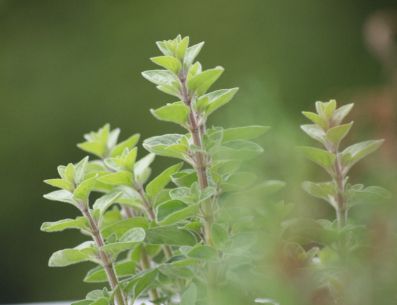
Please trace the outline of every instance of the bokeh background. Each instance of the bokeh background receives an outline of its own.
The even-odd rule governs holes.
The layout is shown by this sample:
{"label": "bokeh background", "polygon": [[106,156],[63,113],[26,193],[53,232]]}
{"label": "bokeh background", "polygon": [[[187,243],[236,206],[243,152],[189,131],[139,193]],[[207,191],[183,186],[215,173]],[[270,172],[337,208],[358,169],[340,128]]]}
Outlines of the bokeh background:
{"label": "bokeh background", "polygon": [[[362,181],[376,182],[392,188],[396,177],[395,120],[397,98],[396,31],[395,1],[391,0],[313,0],[289,1],[267,0],[136,1],[70,0],[66,1],[42,0],[0,0],[0,165],[1,170],[0,237],[0,303],[80,299],[90,286],[79,281],[87,268],[80,265],[64,269],[49,269],[46,264],[50,253],[61,248],[72,246],[81,239],[75,231],[49,235],[38,230],[42,222],[74,216],[74,209],[44,200],[41,195],[49,190],[42,180],[56,175],[56,165],[79,160],[83,155],[76,147],[83,134],[108,122],[122,129],[122,138],[139,131],[144,137],[174,131],[170,125],[156,121],[147,111],[171,100],[142,78],[139,72],[153,67],[148,58],[158,54],[154,41],[172,38],[178,34],[189,35],[193,42],[207,41],[200,58],[206,68],[220,64],[227,69],[217,87],[241,87],[235,101],[214,116],[210,123],[220,125],[261,124],[274,126],[272,130],[263,140],[265,154],[256,167],[267,177],[286,180],[290,186],[283,196],[320,215],[327,215],[331,210],[306,196],[300,188],[300,181],[319,172],[296,155],[293,147],[308,141],[297,126],[304,121],[299,111],[312,108],[313,101],[337,98],[341,103],[356,102],[353,117],[357,124],[350,138],[358,141],[370,137],[387,137],[387,144],[379,154],[353,172]],[[167,162],[160,159],[155,170],[161,169]]]}

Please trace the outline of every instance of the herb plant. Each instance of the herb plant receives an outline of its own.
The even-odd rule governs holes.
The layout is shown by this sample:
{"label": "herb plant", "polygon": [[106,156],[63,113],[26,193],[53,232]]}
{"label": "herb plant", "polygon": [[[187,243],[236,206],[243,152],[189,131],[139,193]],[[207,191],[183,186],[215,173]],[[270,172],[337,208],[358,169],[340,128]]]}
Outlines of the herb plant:
{"label": "herb plant", "polygon": [[[187,305],[252,304],[257,297],[273,297],[270,292],[254,284],[249,287],[241,282],[244,277],[261,283],[260,269],[269,267],[263,257],[264,249],[258,246],[264,237],[287,244],[289,239],[275,227],[285,225],[290,205],[267,198],[284,186],[282,181],[258,181],[254,171],[247,171],[249,162],[264,150],[252,140],[264,134],[269,128],[257,125],[231,128],[209,127],[207,122],[212,113],[228,103],[236,94],[237,88],[209,91],[224,70],[221,66],[204,70],[196,58],[205,43],[189,46],[189,38],[179,36],[172,40],[156,42],[162,54],[150,59],[163,69],[145,71],[142,76],[156,85],[159,90],[171,96],[175,101],[150,111],[156,119],[180,125],[181,134],[166,134],[149,138],[143,141],[143,146],[149,153],[139,159],[137,145],[140,136],[136,134],[122,141],[118,141],[120,130],[111,128],[108,124],[96,131],[88,133],[78,147],[90,155],[77,162],[58,167],[59,178],[45,180],[46,183],[59,189],[43,196],[50,200],[64,202],[77,208],[80,214],[77,218],[43,223],[41,230],[49,232],[77,229],[89,239],[74,248],[57,251],[50,257],[49,266],[58,267],[89,261],[97,265],[87,273],[84,281],[90,283],[107,283],[105,288],[90,291],[85,298],[74,305],[132,305],[139,298],[145,298],[155,304],[176,304]],[[317,113],[303,112],[314,124],[301,126],[305,132],[326,148],[302,147],[303,151],[308,158],[323,167],[331,177],[331,181],[323,183],[304,182],[303,188],[312,195],[328,201],[336,210],[338,230],[346,227],[348,210],[356,201],[357,193],[381,191],[381,188],[347,184],[347,173],[355,163],[378,148],[382,141],[371,141],[359,143],[340,151],[340,143],[350,129],[352,123],[343,124],[342,121],[351,109],[351,104],[336,108],[336,101],[316,104]],[[151,179],[151,165],[157,155],[179,160],[155,177]],[[320,252],[302,248],[302,252],[312,259],[321,257]],[[253,204],[259,200],[273,202],[266,206]],[[269,218],[278,219],[277,226],[269,226]],[[333,227],[333,222],[323,223],[326,228]]]}

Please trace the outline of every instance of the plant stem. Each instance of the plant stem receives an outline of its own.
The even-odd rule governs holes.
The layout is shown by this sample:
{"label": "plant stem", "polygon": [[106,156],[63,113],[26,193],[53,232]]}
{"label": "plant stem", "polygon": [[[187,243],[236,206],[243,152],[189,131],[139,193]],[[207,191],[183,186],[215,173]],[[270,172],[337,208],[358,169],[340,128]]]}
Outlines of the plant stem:
{"label": "plant stem", "polygon": [[81,207],[81,211],[85,218],[88,220],[91,231],[92,237],[98,248],[98,253],[105,271],[111,288],[115,293],[115,297],[117,305],[127,305],[125,297],[123,293],[120,289],[118,280],[115,271],[114,266],[110,258],[104,250],[103,252],[103,246],[105,245],[104,241],[97,224],[90,212],[88,208],[83,204]]}
{"label": "plant stem", "polygon": [[[181,89],[182,99],[184,103],[188,106],[190,110],[188,119],[189,123],[189,131],[192,137],[194,145],[198,148],[195,153],[195,161],[194,165],[197,175],[200,188],[202,191],[208,187],[208,180],[207,171],[206,156],[203,151],[202,138],[204,133],[206,129],[204,124],[200,124],[198,118],[198,114],[194,110],[192,106],[192,98],[189,94],[188,89],[186,83],[186,75],[182,72],[179,78],[182,87]],[[206,200],[202,205],[202,209],[204,220],[204,236],[205,240],[208,245],[212,245],[211,229],[213,222],[213,212],[211,200]]]}
{"label": "plant stem", "polygon": [[[151,268],[150,260],[148,255],[144,246],[142,246],[141,257],[141,265],[143,270],[147,270]],[[155,301],[159,299],[160,298],[158,292],[156,288],[153,288],[149,290],[149,293],[150,301]]]}
{"label": "plant stem", "polygon": [[334,152],[336,157],[335,162],[335,175],[333,179],[337,187],[337,193],[335,197],[335,200],[337,204],[336,211],[336,215],[338,227],[341,228],[345,226],[347,222],[348,212],[346,201],[344,196],[345,190],[345,175],[343,174],[343,170],[338,151],[337,152],[337,148]]}

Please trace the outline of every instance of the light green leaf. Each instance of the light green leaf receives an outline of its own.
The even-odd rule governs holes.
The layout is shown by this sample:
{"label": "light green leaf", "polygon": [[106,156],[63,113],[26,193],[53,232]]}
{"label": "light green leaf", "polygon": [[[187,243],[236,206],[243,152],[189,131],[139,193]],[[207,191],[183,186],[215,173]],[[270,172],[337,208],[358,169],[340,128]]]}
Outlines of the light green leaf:
{"label": "light green leaf", "polygon": [[238,90],[238,88],[233,88],[231,89],[223,89],[211,92],[202,96],[197,100],[196,106],[198,110],[198,111],[203,112],[207,115],[209,115],[224,105],[231,101],[232,98],[234,97]]}
{"label": "light green leaf", "polygon": [[88,199],[89,195],[94,189],[96,185],[96,183],[97,177],[95,176],[90,178],[89,178],[80,183],[76,188],[73,193],[73,198],[77,200],[83,200],[83,201]]}
{"label": "light green leaf", "polygon": [[115,243],[110,243],[103,246],[102,248],[111,258],[115,260],[119,254],[125,251],[130,250],[133,248],[136,243],[134,242],[113,242]]}
{"label": "light green leaf", "polygon": [[57,190],[44,195],[43,197],[49,200],[54,201],[58,201],[73,204],[71,205],[76,205],[76,201],[73,198],[73,194],[70,192],[66,190]]}
{"label": "light green leaf", "polygon": [[188,106],[184,103],[180,101],[172,103],[169,103],[164,106],[154,110],[152,108],[151,112],[158,120],[175,123],[180,125],[182,126],[186,126],[186,125],[190,111]]}
{"label": "light green leaf", "polygon": [[146,181],[149,176],[151,172],[150,167],[151,163],[154,161],[155,157],[154,153],[150,153],[136,162],[134,167],[134,171],[135,181],[138,183],[142,184]]}
{"label": "light green leaf", "polygon": [[248,160],[256,157],[263,152],[263,148],[254,142],[242,140],[232,140],[234,141],[229,141],[219,148],[215,150],[212,154],[213,158],[218,161],[221,160]]}
{"label": "light green leaf", "polygon": [[89,158],[87,155],[85,158],[84,158],[75,165],[75,171],[74,180],[77,185],[83,182],[84,179],[86,174],[86,170]]}
{"label": "light green leaf", "polygon": [[328,124],[327,120],[326,120],[319,115],[313,112],[310,112],[304,111],[301,113],[315,124],[320,126],[321,128],[326,129],[328,128]]}
{"label": "light green leaf", "polygon": [[148,184],[146,188],[146,192],[147,194],[150,198],[154,198],[158,193],[166,187],[171,180],[172,175],[176,173],[180,170],[183,165],[183,163],[179,163],[174,165],[173,165],[168,168],[161,173],[149,183]]}
{"label": "light green leaf", "polygon": [[139,134],[134,134],[134,135],[116,145],[112,150],[110,155],[112,156],[110,157],[115,157],[121,155],[124,151],[127,148],[131,150],[132,150],[135,146],[139,140],[140,136]]}
{"label": "light green leaf", "polygon": [[355,104],[351,103],[340,107],[337,109],[335,111],[332,117],[332,120],[334,124],[339,125],[343,120],[349,113],[352,109],[354,105]]}
{"label": "light green leaf", "polygon": [[333,199],[336,195],[336,193],[337,193],[335,184],[332,182],[327,182],[317,183],[307,181],[303,182],[302,187],[305,191],[314,197],[318,198],[323,199],[328,202],[336,208],[336,204]]}
{"label": "light green leaf", "polygon": [[146,139],[143,143],[144,148],[153,153],[158,155],[177,158],[181,159],[185,159],[188,148],[188,141],[184,135],[176,134],[167,134],[165,135],[157,136]]}
{"label": "light green leaf", "polygon": [[170,71],[166,70],[148,70],[150,71],[146,71],[142,72],[142,76],[151,82],[157,85],[169,85],[176,81],[177,81],[177,79],[174,73]]}
{"label": "light green leaf", "polygon": [[175,73],[175,74],[179,73],[180,70],[182,66],[180,60],[172,56],[157,56],[159,57],[155,57],[151,58],[151,61],[160,66]]}
{"label": "light green leaf", "polygon": [[74,187],[73,183],[70,182],[64,179],[54,178],[56,179],[50,179],[44,180],[45,183],[57,188],[64,189],[68,191],[73,191]]}
{"label": "light green leaf", "polygon": [[300,150],[304,153],[305,157],[322,167],[329,173],[333,174],[336,157],[335,155],[325,150],[317,148],[311,147],[300,147]]}
{"label": "light green leaf", "polygon": [[70,265],[82,262],[89,261],[100,263],[96,257],[96,250],[92,242],[85,242],[72,249],[65,249],[57,251],[53,253],[49,260],[49,267],[61,267]]}
{"label": "light green leaf", "polygon": [[201,42],[199,43],[188,48],[187,48],[184,59],[184,63],[186,66],[190,66],[194,61],[200,52],[204,44],[204,42]]}
{"label": "light green leaf", "polygon": [[341,154],[342,161],[342,165],[346,168],[346,172],[356,163],[362,159],[378,149],[382,144],[385,141],[382,139],[380,140],[371,140],[358,143],[352,145],[343,150]]}
{"label": "light green leaf", "polygon": [[179,42],[175,51],[175,53],[178,58],[182,60],[184,58],[186,50],[187,50],[189,43],[189,38],[190,37],[186,36]]}
{"label": "light green leaf", "polygon": [[105,195],[97,199],[93,205],[93,209],[99,209],[101,214],[103,214],[119,197],[123,194],[120,192],[114,192],[106,194]]}
{"label": "light green leaf", "polygon": [[89,227],[88,226],[87,220],[83,217],[82,218],[81,216],[74,219],[65,219],[53,222],[44,222],[41,227],[41,230],[45,232],[59,232],[68,229],[74,229],[85,230],[87,231]]}
{"label": "light green leaf", "polygon": [[131,186],[133,182],[133,178],[132,173],[125,171],[119,171],[121,172],[107,174],[102,176],[98,178],[98,181],[105,184],[114,185],[124,185]]}
{"label": "light green leaf", "polygon": [[206,93],[207,91],[219,77],[220,77],[224,70],[222,67],[219,66],[212,69],[209,69],[202,72],[196,75],[189,80],[188,81],[188,88],[199,96],[200,96]]}
{"label": "light green leaf", "polygon": [[175,81],[170,84],[159,85],[155,87],[157,88],[157,89],[165,93],[176,97],[180,99],[182,96],[180,92],[180,83],[177,81]]}
{"label": "light green leaf", "polygon": [[353,122],[350,122],[350,123],[339,125],[331,128],[327,130],[326,134],[326,138],[336,146],[338,146],[341,141],[343,140],[350,130],[353,124]]}
{"label": "light green leaf", "polygon": [[224,129],[223,132],[223,142],[227,142],[233,140],[249,140],[254,139],[262,135],[270,129],[271,128],[267,126],[254,125],[250,126],[239,127]]}
{"label": "light green leaf", "polygon": [[306,125],[302,125],[300,126],[301,128],[307,135],[323,144],[325,143],[325,139],[326,135],[323,129],[319,126],[312,124],[308,124]]}

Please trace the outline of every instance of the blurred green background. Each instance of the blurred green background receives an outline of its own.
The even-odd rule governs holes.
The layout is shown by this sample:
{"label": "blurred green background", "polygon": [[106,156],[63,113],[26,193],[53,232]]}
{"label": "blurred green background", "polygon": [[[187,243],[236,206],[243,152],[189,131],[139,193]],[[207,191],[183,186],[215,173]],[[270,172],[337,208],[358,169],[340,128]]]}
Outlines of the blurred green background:
{"label": "blurred green background", "polygon": [[[83,155],[76,147],[83,134],[108,122],[122,129],[122,138],[139,131],[143,137],[174,131],[172,126],[157,121],[151,117],[149,110],[171,100],[142,78],[139,72],[154,67],[147,58],[158,54],[154,41],[176,37],[178,33],[190,36],[193,43],[205,40],[206,45],[199,58],[206,68],[221,64],[227,70],[217,87],[240,87],[240,92],[232,104],[215,116],[210,123],[227,126],[254,123],[274,126],[264,141],[265,156],[257,165],[265,176],[295,182],[284,196],[299,201],[310,200],[299,188],[300,176],[315,173],[293,154],[295,144],[307,141],[297,126],[303,121],[299,111],[311,108],[314,101],[336,98],[345,103],[362,96],[362,100],[372,102],[367,92],[388,85],[389,77],[381,63],[368,50],[363,37],[363,26],[368,17],[380,9],[393,8],[393,0],[365,0],[345,1],[323,0],[280,1],[276,0],[126,1],[108,1],[0,0],[0,133],[1,139],[0,270],[0,303],[72,299],[81,298],[89,285],[80,283],[86,268],[75,266],[65,269],[49,269],[46,264],[50,253],[61,248],[72,246],[81,238],[77,233],[46,234],[39,231],[40,224],[47,220],[55,220],[75,215],[74,209],[44,200],[41,195],[49,190],[42,180],[56,175],[56,165],[79,160]],[[375,136],[376,124],[356,109],[354,119],[366,127],[361,134],[355,129],[352,136],[357,140],[367,136]],[[368,165],[369,173],[365,179],[386,180],[392,173],[372,169],[381,165]],[[162,168],[165,163],[161,161],[155,170]],[[355,101],[360,109],[360,99]]]}

